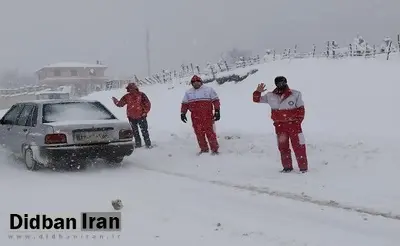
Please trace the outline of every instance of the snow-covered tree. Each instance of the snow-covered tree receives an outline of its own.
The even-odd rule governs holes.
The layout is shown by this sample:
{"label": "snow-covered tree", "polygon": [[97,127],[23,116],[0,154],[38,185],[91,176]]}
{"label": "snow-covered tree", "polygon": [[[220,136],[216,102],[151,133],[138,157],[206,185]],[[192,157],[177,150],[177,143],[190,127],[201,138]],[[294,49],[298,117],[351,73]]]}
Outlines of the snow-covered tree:
{"label": "snow-covered tree", "polygon": [[240,60],[241,56],[242,57],[248,58],[252,56],[252,52],[249,50],[243,50],[235,48],[231,50],[226,52],[223,54],[224,60],[226,60],[229,64],[234,63],[239,60]]}
{"label": "snow-covered tree", "polygon": [[352,46],[353,46],[353,52],[356,56],[357,55],[361,56],[365,54],[365,52],[369,52],[373,50],[373,47],[370,46],[361,35],[357,35],[357,36],[358,37],[354,38]]}
{"label": "snow-covered tree", "polygon": [[227,69],[225,61],[222,57],[215,65],[218,70],[218,71],[222,72],[227,71]]}
{"label": "snow-covered tree", "polygon": [[334,40],[331,42],[331,46],[332,50],[335,50],[339,48],[339,47],[338,43]]}
{"label": "snow-covered tree", "polygon": [[207,74],[212,74],[216,72],[217,70],[215,64],[210,63],[212,62],[207,62],[205,68],[204,67],[204,72]]}
{"label": "snow-covered tree", "polygon": [[387,53],[389,51],[389,47],[390,47],[390,51],[392,52],[396,52],[397,50],[395,46],[392,42],[393,42],[391,38],[389,37],[385,37],[383,40],[382,44],[380,46],[380,50],[379,48],[380,53]]}
{"label": "snow-covered tree", "polygon": [[273,60],[273,50],[269,49],[266,49],[265,53],[263,57],[264,62],[267,62]]}
{"label": "snow-covered tree", "polygon": [[246,67],[246,62],[245,57],[241,56],[243,57],[239,57],[239,58],[235,63],[237,68],[242,67]]}

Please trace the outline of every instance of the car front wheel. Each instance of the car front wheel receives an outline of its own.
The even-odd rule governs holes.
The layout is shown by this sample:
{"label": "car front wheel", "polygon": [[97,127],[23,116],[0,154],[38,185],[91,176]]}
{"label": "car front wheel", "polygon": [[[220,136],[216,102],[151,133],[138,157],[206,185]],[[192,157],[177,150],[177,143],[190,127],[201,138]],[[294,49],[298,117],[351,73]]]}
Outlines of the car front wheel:
{"label": "car front wheel", "polygon": [[39,164],[35,159],[34,161],[33,152],[29,147],[25,152],[24,160],[25,162],[26,168],[31,171],[35,171],[39,169]]}

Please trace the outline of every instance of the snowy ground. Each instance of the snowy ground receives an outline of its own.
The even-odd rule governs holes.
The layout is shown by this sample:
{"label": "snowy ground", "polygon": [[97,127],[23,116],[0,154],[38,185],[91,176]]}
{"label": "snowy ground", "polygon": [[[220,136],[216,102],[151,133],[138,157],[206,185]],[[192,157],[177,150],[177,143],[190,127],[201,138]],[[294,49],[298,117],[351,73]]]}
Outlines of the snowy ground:
{"label": "snowy ground", "polygon": [[[180,102],[187,86],[179,84],[142,87],[151,99],[153,106],[149,119],[151,137],[158,146],[151,150],[139,149],[125,161],[125,166],[115,170],[99,166],[78,173],[27,172],[24,167],[3,153],[0,157],[3,164],[0,171],[0,193],[5,201],[0,204],[0,217],[3,226],[5,245],[20,244],[31,245],[54,244],[54,240],[7,240],[8,214],[12,212],[77,213],[84,211],[108,211],[110,200],[119,196],[123,201],[123,231],[120,239],[112,241],[120,245],[263,245],[352,246],[357,245],[378,246],[397,246],[400,223],[400,198],[398,177],[400,153],[398,122],[396,92],[399,87],[396,77],[400,59],[387,60],[382,59],[368,60],[362,59],[343,60],[308,59],[276,62],[258,66],[260,71],[239,84],[214,85],[221,98],[221,120],[217,125],[222,155],[196,157],[197,147],[190,123],[182,123],[179,116]],[[252,103],[251,94],[260,81],[266,82],[272,90],[274,76],[287,75],[291,87],[301,90],[306,104],[306,117],[304,129],[308,144],[310,172],[306,174],[282,174],[268,106]],[[111,96],[121,97],[124,91],[111,91],[92,94],[89,98],[101,101],[123,119],[125,111],[112,105]],[[57,240],[58,245],[110,245],[110,240],[65,240]]]}

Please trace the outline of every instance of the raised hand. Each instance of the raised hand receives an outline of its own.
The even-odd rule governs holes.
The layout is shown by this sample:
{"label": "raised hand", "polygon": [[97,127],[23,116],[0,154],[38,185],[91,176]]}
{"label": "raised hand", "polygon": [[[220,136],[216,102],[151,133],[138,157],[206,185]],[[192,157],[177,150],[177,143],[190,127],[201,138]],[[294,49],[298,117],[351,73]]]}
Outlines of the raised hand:
{"label": "raised hand", "polygon": [[268,90],[265,88],[266,86],[264,83],[260,83],[260,85],[259,83],[256,90],[259,92],[264,92]]}
{"label": "raised hand", "polygon": [[115,105],[116,104],[118,103],[118,99],[117,99],[114,97],[112,97],[112,99]]}

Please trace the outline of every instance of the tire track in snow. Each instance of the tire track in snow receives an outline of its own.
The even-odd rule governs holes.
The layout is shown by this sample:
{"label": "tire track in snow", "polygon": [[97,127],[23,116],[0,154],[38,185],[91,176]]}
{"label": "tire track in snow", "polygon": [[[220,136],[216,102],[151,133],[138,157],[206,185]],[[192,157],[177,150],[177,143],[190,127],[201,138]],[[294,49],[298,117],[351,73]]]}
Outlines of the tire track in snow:
{"label": "tire track in snow", "polygon": [[267,187],[260,187],[249,185],[239,185],[223,181],[209,180],[190,175],[162,170],[151,168],[144,166],[135,164],[134,167],[145,170],[188,179],[193,180],[198,182],[209,183],[230,188],[233,188],[245,191],[248,191],[271,196],[289,199],[295,201],[308,203],[326,207],[334,208],[374,216],[378,216],[386,218],[400,221],[400,215],[389,212],[378,211],[374,209],[350,205],[348,205],[331,200],[324,200],[316,199],[306,195],[298,194],[289,192],[277,191],[271,189]]}

